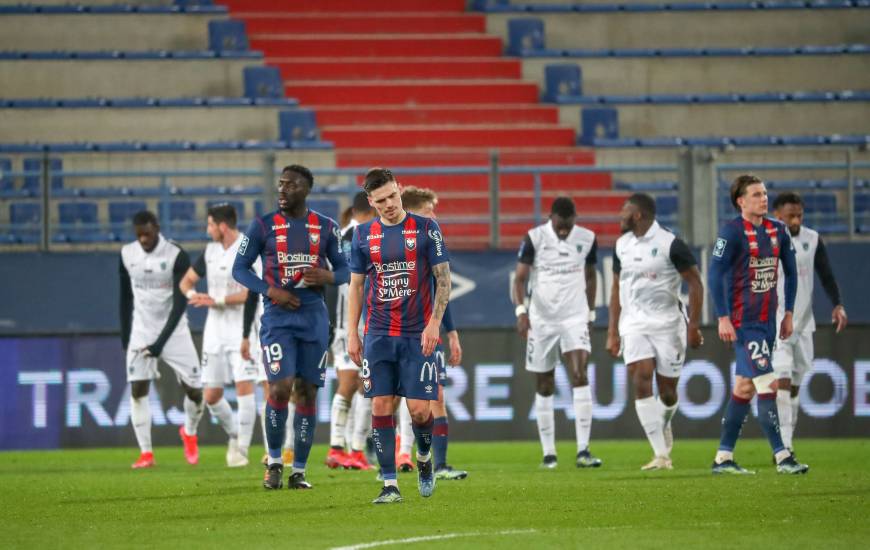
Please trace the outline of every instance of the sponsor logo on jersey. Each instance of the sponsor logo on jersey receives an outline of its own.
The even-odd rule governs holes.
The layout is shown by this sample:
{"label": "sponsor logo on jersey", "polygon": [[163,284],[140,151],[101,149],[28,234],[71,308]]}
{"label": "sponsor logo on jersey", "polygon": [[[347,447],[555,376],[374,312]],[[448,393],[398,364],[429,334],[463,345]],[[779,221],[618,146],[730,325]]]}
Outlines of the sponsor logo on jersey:
{"label": "sponsor logo on jersey", "polygon": [[750,288],[753,293],[765,293],[776,287],[776,263],[777,259],[774,257],[761,258],[749,257],[749,267],[754,269],[754,276],[750,283]]}
{"label": "sponsor logo on jersey", "polygon": [[436,256],[442,256],[443,248],[443,238],[439,230],[429,230],[428,233],[429,238],[435,243],[436,251]]}
{"label": "sponsor logo on jersey", "polygon": [[339,242],[341,239],[341,235],[340,230],[337,226],[333,226],[332,231],[333,234]]}
{"label": "sponsor logo on jersey", "polygon": [[[420,382],[424,382],[424,379],[431,381],[436,379],[437,374],[437,366],[435,362],[425,361],[422,366],[420,373]],[[427,392],[432,390],[427,389]]]}
{"label": "sponsor logo on jersey", "polygon": [[727,244],[727,240],[722,238],[718,238],[716,242],[712,253],[714,256],[721,257],[723,256]]}
{"label": "sponsor logo on jersey", "polygon": [[402,231],[403,235],[415,235],[416,237],[417,231],[418,230],[410,230],[406,229]]}
{"label": "sponsor logo on jersey", "polygon": [[389,302],[412,296],[415,290],[410,287],[410,278],[408,272],[396,272],[382,277],[377,292],[378,299],[383,302]]}
{"label": "sponsor logo on jersey", "polygon": [[383,236],[383,234],[370,234],[366,236],[367,240],[374,240],[381,239]]}
{"label": "sponsor logo on jersey", "polygon": [[246,235],[244,235],[240,244],[238,252],[239,255],[244,255],[246,252],[247,247],[249,243],[249,237]]}
{"label": "sponsor logo on jersey", "polygon": [[405,244],[406,248],[410,251],[413,251],[416,247],[416,238],[407,237],[409,238],[405,238]]}
{"label": "sponsor logo on jersey", "polygon": [[379,252],[380,250],[380,246],[376,245],[372,245],[371,247],[370,245],[370,253],[375,254]]}
{"label": "sponsor logo on jersey", "polygon": [[307,224],[306,222],[305,227],[308,229],[315,229],[319,231],[321,228],[321,226],[319,225]]}
{"label": "sponsor logo on jersey", "polygon": [[282,244],[287,242],[287,236],[285,235],[276,235],[276,243]]}
{"label": "sponsor logo on jersey", "polygon": [[292,226],[288,223],[284,223],[286,224],[275,225],[271,226],[272,231],[278,230],[281,229],[288,229]]}
{"label": "sponsor logo on jersey", "polygon": [[416,270],[416,261],[392,261],[394,262],[382,263],[376,263],[374,264],[377,274],[392,272],[406,272]]}

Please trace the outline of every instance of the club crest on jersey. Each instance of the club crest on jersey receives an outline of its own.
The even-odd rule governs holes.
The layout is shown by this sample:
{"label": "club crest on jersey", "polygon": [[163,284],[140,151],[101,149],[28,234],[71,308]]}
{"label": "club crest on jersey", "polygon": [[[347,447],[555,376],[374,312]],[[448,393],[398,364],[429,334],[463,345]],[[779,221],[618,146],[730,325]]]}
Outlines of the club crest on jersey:
{"label": "club crest on jersey", "polygon": [[161,271],[165,271],[167,266],[167,263],[165,262],[161,262],[160,267]]}
{"label": "club crest on jersey", "polygon": [[809,243],[802,243],[802,248],[803,246],[804,251],[808,251],[809,247]]}
{"label": "club crest on jersey", "polygon": [[651,248],[651,255],[652,257],[656,257],[658,252],[658,250],[657,248],[653,248],[652,250]]}
{"label": "club crest on jersey", "polygon": [[270,371],[273,375],[277,375],[280,371],[280,362],[276,361],[275,362],[271,362],[269,366]]}
{"label": "club crest on jersey", "polygon": [[581,253],[582,253],[584,246],[585,245],[579,244],[577,245],[576,246],[576,250],[578,254]]}
{"label": "club crest on jersey", "polygon": [[370,379],[368,378],[364,378],[363,381],[364,391],[366,392],[370,392],[372,388],[372,384]]}
{"label": "club crest on jersey", "polygon": [[311,243],[316,245],[319,241],[321,236],[317,233],[311,233],[310,232],[309,237]]}
{"label": "club crest on jersey", "polygon": [[406,238],[405,239],[405,245],[408,250],[413,251],[416,247],[416,238],[408,237]]}

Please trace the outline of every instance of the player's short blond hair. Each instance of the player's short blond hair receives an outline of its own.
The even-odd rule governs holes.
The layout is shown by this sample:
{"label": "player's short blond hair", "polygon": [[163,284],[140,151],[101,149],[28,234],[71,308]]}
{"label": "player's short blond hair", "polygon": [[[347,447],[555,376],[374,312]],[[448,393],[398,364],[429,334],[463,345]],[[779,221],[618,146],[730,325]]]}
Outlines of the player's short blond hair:
{"label": "player's short blond hair", "polygon": [[403,207],[409,210],[415,210],[423,207],[426,203],[431,202],[435,206],[438,202],[437,194],[432,190],[428,188],[421,188],[414,186],[404,186],[402,190],[401,196]]}

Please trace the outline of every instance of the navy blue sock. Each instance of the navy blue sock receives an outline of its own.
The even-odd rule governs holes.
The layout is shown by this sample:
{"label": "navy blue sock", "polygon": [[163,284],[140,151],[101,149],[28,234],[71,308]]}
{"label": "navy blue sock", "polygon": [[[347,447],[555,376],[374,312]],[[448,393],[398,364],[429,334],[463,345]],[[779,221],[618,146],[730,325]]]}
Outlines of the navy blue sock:
{"label": "navy blue sock", "polygon": [[297,405],[293,423],[294,427],[294,441],[295,443],[293,468],[296,469],[304,470],[308,459],[313,442],[316,423],[316,410],[314,405],[307,406]]}
{"label": "navy blue sock", "polygon": [[265,411],[266,413],[266,420],[265,425],[268,450],[269,456],[273,459],[280,459],[282,455],[282,447],[285,436],[285,426],[288,415],[288,402],[279,402],[268,398]]}
{"label": "navy blue sock", "polygon": [[412,423],[413,429],[417,444],[417,451],[419,455],[425,455],[429,454],[432,444],[432,436],[434,421],[431,412],[428,418],[423,424]]}
{"label": "navy blue sock", "polygon": [[372,419],[372,435],[379,464],[381,468],[381,473],[384,480],[396,480],[395,441],[395,422],[392,415],[377,416],[373,414]]}
{"label": "navy blue sock", "polygon": [[779,419],[775,393],[767,393],[765,394],[758,394],[758,420],[763,431],[767,437],[773,452],[777,453],[785,449],[781,436]]}
{"label": "navy blue sock", "polygon": [[725,415],[723,417],[719,450],[726,451],[733,451],[742,428],[745,419],[750,409],[750,401],[734,395],[732,395],[726,407]]}
{"label": "navy blue sock", "polygon": [[448,434],[448,418],[446,417],[438,417],[434,419],[432,431],[432,449],[434,457],[434,462],[436,469],[446,466],[447,462]]}

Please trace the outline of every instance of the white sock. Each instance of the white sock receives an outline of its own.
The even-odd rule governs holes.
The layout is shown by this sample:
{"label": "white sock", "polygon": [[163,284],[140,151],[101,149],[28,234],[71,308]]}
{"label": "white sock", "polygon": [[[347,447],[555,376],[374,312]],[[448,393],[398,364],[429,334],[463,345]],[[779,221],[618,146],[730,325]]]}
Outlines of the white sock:
{"label": "white sock", "polygon": [[715,464],[720,464],[724,462],[729,460],[733,460],[733,451],[728,451],[718,450],[714,460]]}
{"label": "white sock", "polygon": [[258,412],[260,419],[260,423],[262,438],[263,443],[265,452],[268,453],[268,444],[266,434],[266,405],[265,400],[259,406]]}
{"label": "white sock", "polygon": [[285,440],[283,445],[283,449],[288,450],[295,450],[295,432],[294,428],[295,406],[291,401],[288,405],[288,415],[285,427]]}
{"label": "white sock", "polygon": [[204,401],[198,404],[192,401],[189,397],[185,396],[183,405],[186,415],[184,423],[184,429],[186,434],[190,436],[197,434],[197,428],[204,411]]}
{"label": "white sock", "polygon": [[366,449],[366,440],[371,430],[371,420],[372,400],[364,397],[360,395],[356,407],[355,414],[354,431],[352,441],[352,450],[361,451]]}
{"label": "white sock", "polygon": [[235,438],[238,434],[233,417],[233,412],[227,400],[222,397],[218,402],[212,405],[207,405],[207,407],[211,416],[217,419],[218,423],[224,430],[230,438]]}
{"label": "white sock", "polygon": [[356,420],[355,410],[361,397],[358,392],[354,392],[349,405],[346,426],[344,432],[344,437],[345,443],[349,445],[353,437],[355,420]]}
{"label": "white sock", "polygon": [[345,431],[350,403],[343,397],[337,393],[333,397],[330,419],[330,446],[344,448],[345,446]]}
{"label": "white sock", "polygon": [[588,449],[590,437],[592,417],[592,404],[591,389],[589,385],[573,388],[573,405],[575,416],[575,428],[578,453]]}
{"label": "white sock", "polygon": [[400,411],[400,454],[406,454],[410,455],[415,439],[412,422],[409,410],[408,410],[405,397],[403,398],[399,406]]}
{"label": "white sock", "polygon": [[635,400],[635,404],[637,415],[656,456],[667,457],[668,454],[663,432],[663,408],[661,403],[654,397],[649,397]]}
{"label": "white sock", "polygon": [[663,410],[663,427],[667,427],[670,423],[678,408],[680,402],[675,402],[672,406],[667,406],[659,400],[660,403]]}
{"label": "white sock", "polygon": [[248,452],[252,438],[254,427],[256,420],[256,403],[254,393],[237,396],[238,412],[238,427],[237,431],[240,451],[244,456],[248,456]]}
{"label": "white sock", "polygon": [[792,414],[791,418],[792,424],[792,441],[796,430],[796,426],[798,421],[799,413],[799,396],[791,397],[791,410]]}
{"label": "white sock", "polygon": [[152,419],[150,409],[149,398],[147,395],[138,399],[131,397],[131,420],[136,438],[140,448],[141,452],[152,452],[151,433]]}
{"label": "white sock", "polygon": [[790,390],[778,390],[776,396],[776,402],[779,419],[782,441],[786,448],[792,449],[793,427],[792,411]]}
{"label": "white sock", "polygon": [[554,396],[546,397],[536,393],[535,398],[535,409],[537,420],[537,425],[544,456],[551,455],[556,455],[555,438],[554,413]]}

